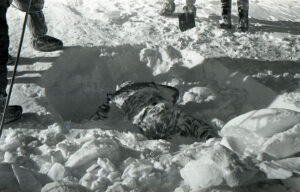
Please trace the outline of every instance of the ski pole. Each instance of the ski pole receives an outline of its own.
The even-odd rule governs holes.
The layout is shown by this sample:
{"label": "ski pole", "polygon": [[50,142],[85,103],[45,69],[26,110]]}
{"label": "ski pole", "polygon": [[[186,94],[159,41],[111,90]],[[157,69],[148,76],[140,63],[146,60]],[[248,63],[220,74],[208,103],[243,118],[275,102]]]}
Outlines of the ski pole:
{"label": "ski pole", "polygon": [[23,24],[22,32],[21,35],[18,50],[17,57],[15,61],[13,74],[12,77],[10,84],[8,95],[6,101],[4,108],[3,116],[2,116],[0,128],[0,137],[1,139],[4,123],[8,108],[9,103],[11,96],[14,83],[17,70],[19,60],[21,52],[23,42],[26,28],[28,18],[31,6],[32,0],[29,0],[29,3],[28,8],[26,12]]}

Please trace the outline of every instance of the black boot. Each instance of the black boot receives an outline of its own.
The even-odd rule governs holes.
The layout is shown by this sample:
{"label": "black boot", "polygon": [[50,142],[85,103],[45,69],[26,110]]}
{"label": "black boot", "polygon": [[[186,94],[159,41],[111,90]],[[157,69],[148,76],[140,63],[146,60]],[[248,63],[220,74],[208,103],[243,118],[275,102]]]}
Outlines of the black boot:
{"label": "black boot", "polygon": [[34,49],[39,51],[48,52],[62,49],[63,47],[63,42],[60,40],[56,38],[46,35],[45,36],[37,37],[33,38],[32,43],[32,45]]}
{"label": "black boot", "polygon": [[[9,123],[17,120],[21,118],[22,112],[23,111],[21,106],[15,105],[11,106],[8,106],[6,115],[4,120],[4,124],[8,124]],[[4,108],[6,100],[6,97],[4,95],[0,95],[0,116],[1,120],[3,118]]]}
{"label": "black boot", "polygon": [[231,0],[221,0],[222,8],[222,20],[220,24],[220,28],[225,29],[230,29],[232,28],[231,17]]}
{"label": "black boot", "polygon": [[248,11],[248,10],[239,9],[239,15],[238,30],[239,30],[243,32],[247,31],[249,27]]}

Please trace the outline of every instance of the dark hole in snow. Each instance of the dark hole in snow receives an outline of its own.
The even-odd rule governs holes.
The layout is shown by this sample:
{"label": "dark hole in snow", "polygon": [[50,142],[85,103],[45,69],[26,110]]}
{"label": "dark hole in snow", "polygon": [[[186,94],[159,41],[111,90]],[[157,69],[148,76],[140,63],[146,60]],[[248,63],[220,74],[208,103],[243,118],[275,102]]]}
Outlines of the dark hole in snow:
{"label": "dark hole in snow", "polygon": [[42,83],[46,90],[46,97],[51,106],[50,110],[55,116],[60,118],[65,121],[70,120],[75,122],[79,122],[87,118],[94,113],[99,105],[106,101],[106,97],[107,93],[114,91],[117,85],[125,81],[131,80],[134,81],[153,81],[152,71],[146,65],[141,64],[139,56],[142,46],[121,45],[123,46],[109,47],[67,47],[57,61],[54,63],[52,68],[43,75]]}

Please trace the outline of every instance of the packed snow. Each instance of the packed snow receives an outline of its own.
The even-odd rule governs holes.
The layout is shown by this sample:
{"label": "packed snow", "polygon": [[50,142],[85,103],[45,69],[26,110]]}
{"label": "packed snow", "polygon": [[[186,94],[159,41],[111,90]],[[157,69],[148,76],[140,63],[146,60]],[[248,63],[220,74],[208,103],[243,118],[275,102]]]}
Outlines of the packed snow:
{"label": "packed snow", "polygon": [[[21,120],[5,126],[0,143],[0,188],[5,191],[44,192],[62,191],[67,192],[95,191],[118,192],[203,192],[207,191],[224,192],[297,192],[300,188],[300,57],[300,2],[296,0],[250,0],[250,30],[244,34],[234,29],[228,31],[219,29],[220,12],[220,0],[196,1],[197,10],[196,27],[184,32],[179,32],[177,16],[163,17],[158,14],[161,4],[160,0],[149,1],[143,0],[88,0],[53,0],[45,2],[44,10],[50,34],[64,41],[65,48],[61,51],[43,53],[33,50],[30,45],[30,32],[26,33],[11,103],[22,105],[25,112]],[[149,140],[117,110],[107,120],[91,122],[89,118],[106,99],[106,94],[115,91],[117,86],[126,81],[143,82],[150,81],[176,87],[180,94],[177,104],[180,109],[196,118],[206,120],[220,129],[221,138],[212,138],[202,143],[196,139],[176,135],[169,140]],[[11,6],[8,12],[8,20],[10,28],[10,54],[16,55],[24,14]],[[185,2],[184,0],[176,0],[176,13],[181,12]],[[233,0],[233,24],[236,25],[237,19],[236,1]],[[9,70],[11,76],[12,65]]]}

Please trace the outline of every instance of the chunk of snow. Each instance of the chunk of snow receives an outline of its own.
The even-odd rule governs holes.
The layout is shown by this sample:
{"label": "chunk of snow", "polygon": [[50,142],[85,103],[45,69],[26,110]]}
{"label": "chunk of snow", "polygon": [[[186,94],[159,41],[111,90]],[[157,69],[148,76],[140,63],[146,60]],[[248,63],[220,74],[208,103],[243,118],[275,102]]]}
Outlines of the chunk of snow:
{"label": "chunk of snow", "polygon": [[116,168],[114,164],[107,158],[98,158],[97,163],[97,164],[103,168],[104,169],[110,172],[112,172],[116,170]]}
{"label": "chunk of snow", "polygon": [[107,192],[125,192],[126,191],[122,185],[121,183],[114,183],[111,187],[110,185],[106,191]]}
{"label": "chunk of snow", "polygon": [[278,109],[272,108],[274,109],[264,109],[252,111],[245,114],[239,116],[231,120],[225,125],[221,131],[221,135],[226,136],[234,135],[235,129],[243,129],[265,138],[270,137],[279,132],[285,131],[293,126],[298,123],[300,123],[300,113],[291,110],[276,108]]}
{"label": "chunk of snow", "polygon": [[54,181],[62,180],[65,177],[69,175],[69,171],[61,164],[59,163],[55,163],[51,168],[48,173],[49,174],[47,174],[49,178],[50,178]]}
{"label": "chunk of snow", "polygon": [[276,134],[266,141],[262,147],[261,152],[261,153],[265,153],[275,158],[275,159],[279,159],[289,157],[299,152],[300,152],[300,122],[296,125],[290,129],[281,133]]}
{"label": "chunk of snow", "polygon": [[3,151],[12,151],[21,146],[23,141],[25,137],[22,133],[20,133],[17,131],[11,131],[6,137],[4,141],[3,139],[0,143],[0,150]]}
{"label": "chunk of snow", "polygon": [[150,173],[151,173],[154,167],[148,164],[146,164],[139,162],[133,162],[127,167],[126,168],[123,173],[122,178],[125,179],[126,177],[137,178],[145,177]]}
{"label": "chunk of snow", "polygon": [[153,70],[153,75],[157,75],[169,72],[172,67],[176,65],[182,64],[182,56],[179,50],[178,50],[171,46],[158,47],[158,46],[152,46],[145,48],[140,52],[140,59],[142,62],[146,62],[146,65]]}
{"label": "chunk of snow", "polygon": [[7,150],[4,154],[4,162],[11,163],[15,162],[17,157],[16,155],[8,151]]}
{"label": "chunk of snow", "polygon": [[41,192],[88,192],[90,191],[86,188],[78,184],[72,182],[66,181],[56,181],[54,182],[46,184],[42,189]]}
{"label": "chunk of snow", "polygon": [[268,179],[285,179],[290,178],[293,174],[294,173],[290,170],[285,169],[280,166],[277,165],[271,162],[264,162],[260,164],[259,167],[267,176]]}
{"label": "chunk of snow", "polygon": [[243,156],[254,155],[260,160],[263,160],[267,158],[276,159],[289,157],[299,152],[300,152],[300,140],[299,136],[300,132],[300,113],[285,109],[260,109],[262,110],[252,111],[237,117],[227,123],[221,131],[223,138],[221,144]]}
{"label": "chunk of snow", "polygon": [[85,143],[82,147],[69,157],[68,161],[66,162],[66,166],[69,167],[75,168],[86,164],[93,160],[98,158],[99,157],[105,157],[111,159],[117,159],[120,151],[117,143],[111,139],[104,138],[100,138],[102,139],[95,140]]}
{"label": "chunk of snow", "polygon": [[215,95],[209,88],[205,87],[194,87],[184,93],[183,98],[183,104],[185,104],[189,102],[193,102],[198,103],[207,102],[215,100],[216,96]]}
{"label": "chunk of snow", "polygon": [[203,149],[204,150],[197,160],[193,160],[186,164],[184,168],[180,170],[181,175],[187,185],[188,184],[193,190],[199,190],[203,188],[207,188],[216,186],[227,185],[231,187],[234,187],[253,182],[258,171],[258,170],[253,167],[249,167],[240,160],[237,155],[232,152],[221,145],[217,145]]}
{"label": "chunk of snow", "polygon": [[274,164],[278,165],[287,169],[291,170],[295,173],[300,174],[300,157],[292,157],[294,158],[289,158],[276,161],[274,161]]}

